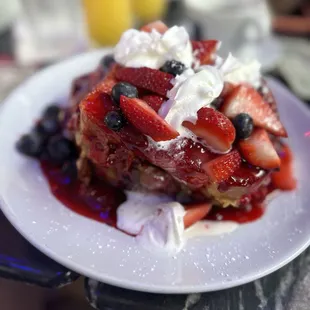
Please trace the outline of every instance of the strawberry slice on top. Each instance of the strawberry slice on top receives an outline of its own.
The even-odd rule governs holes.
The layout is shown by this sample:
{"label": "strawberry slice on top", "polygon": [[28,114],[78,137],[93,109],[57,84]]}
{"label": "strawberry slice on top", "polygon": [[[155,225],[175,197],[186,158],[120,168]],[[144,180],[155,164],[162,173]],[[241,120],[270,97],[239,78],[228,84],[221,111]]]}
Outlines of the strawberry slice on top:
{"label": "strawberry slice on top", "polygon": [[253,121],[256,126],[261,127],[265,129],[276,136],[287,137],[286,131],[279,119],[277,115],[272,109],[269,104],[265,102],[261,96],[255,89],[250,86],[246,85],[240,85],[234,89],[225,100],[220,110],[228,117],[233,118],[241,113],[247,113],[252,117]]}
{"label": "strawberry slice on top", "polygon": [[140,99],[136,98],[129,98],[121,95],[120,106],[124,114],[130,123],[134,126],[144,134],[150,136],[153,140],[157,141],[164,141],[171,140],[177,137],[180,134],[172,127],[153,110],[147,103]]}
{"label": "strawberry slice on top", "polygon": [[224,155],[221,155],[214,159],[208,162],[203,165],[203,169],[205,170],[212,181],[218,183],[225,181],[239,168],[241,164],[241,159],[242,161],[240,154],[237,150],[234,150],[229,153]]}
{"label": "strawberry slice on top", "polygon": [[235,128],[232,123],[225,115],[218,111],[212,108],[206,107],[199,110],[197,114],[198,118],[195,125],[188,121],[183,122],[183,126],[189,129],[208,144],[212,150],[224,153],[230,150],[236,136]]}
{"label": "strawberry slice on top", "polygon": [[284,145],[280,155],[281,158],[280,171],[274,172],[272,173],[271,178],[273,185],[277,188],[281,190],[293,190],[297,187],[297,182],[293,174],[293,158],[292,153],[290,149],[287,145]]}
{"label": "strawberry slice on top", "polygon": [[154,111],[158,112],[158,111],[162,105],[165,100],[165,98],[161,96],[153,95],[145,95],[140,98],[148,104],[148,105],[154,109]]}
{"label": "strawberry slice on top", "polygon": [[239,141],[239,147],[240,151],[244,158],[251,164],[259,167],[265,169],[274,169],[280,167],[280,159],[272,143],[269,138],[268,134],[265,129],[260,128],[256,128],[248,139]]}
{"label": "strawberry slice on top", "polygon": [[115,79],[111,78],[107,79],[106,79],[101,82],[96,86],[96,90],[98,90],[104,93],[111,94],[111,93],[113,86],[118,82]]}
{"label": "strawberry slice on top", "polygon": [[168,73],[146,67],[136,68],[125,67],[119,68],[116,72],[116,79],[120,81],[127,82],[135,86],[155,93],[162,96],[166,97],[167,92],[173,87],[171,80],[175,77]]}
{"label": "strawberry slice on top", "polygon": [[191,41],[192,45],[193,51],[194,56],[199,60],[201,66],[202,65],[206,65],[213,64],[215,59],[215,54],[217,50],[220,43],[219,41],[215,40],[207,40],[203,41]]}
{"label": "strawberry slice on top", "polygon": [[162,34],[166,32],[168,29],[167,25],[162,22],[163,21],[158,20],[147,24],[143,26],[142,26],[140,30],[146,32],[152,32],[152,30],[155,30]]}

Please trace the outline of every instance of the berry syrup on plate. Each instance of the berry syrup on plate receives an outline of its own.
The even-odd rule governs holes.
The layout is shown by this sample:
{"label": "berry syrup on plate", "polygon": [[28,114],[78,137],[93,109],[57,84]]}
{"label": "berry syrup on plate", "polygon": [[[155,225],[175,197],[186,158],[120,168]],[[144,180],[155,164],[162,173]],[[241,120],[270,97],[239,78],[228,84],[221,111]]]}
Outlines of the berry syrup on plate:
{"label": "berry syrup on plate", "polygon": [[[48,163],[47,161],[41,161],[41,168],[49,184],[51,191],[55,197],[67,207],[77,213],[87,217],[107,224],[116,228],[116,210],[119,205],[126,200],[126,196],[121,190],[103,182],[98,180],[94,180],[88,186],[79,181],[76,176],[76,167],[73,165],[66,168]],[[234,221],[240,223],[244,223],[251,222],[258,219],[264,214],[265,208],[262,203],[257,202],[239,208],[231,207],[223,208],[217,207],[213,207],[211,212],[207,215],[205,219],[217,221]],[[256,201],[263,201],[266,196],[260,196]],[[273,189],[270,187],[265,195]]]}

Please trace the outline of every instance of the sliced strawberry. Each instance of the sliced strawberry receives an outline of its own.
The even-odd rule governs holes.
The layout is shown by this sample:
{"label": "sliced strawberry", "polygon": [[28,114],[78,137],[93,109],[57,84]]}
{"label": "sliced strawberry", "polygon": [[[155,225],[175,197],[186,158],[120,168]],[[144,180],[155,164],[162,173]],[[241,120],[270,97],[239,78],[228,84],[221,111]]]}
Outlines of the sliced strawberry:
{"label": "sliced strawberry", "polygon": [[253,119],[254,125],[264,128],[268,131],[277,136],[287,137],[287,134],[276,113],[271,109],[270,105],[266,103],[258,92],[253,88],[247,85],[240,85],[235,88],[225,100],[220,110],[229,118],[234,118],[237,114],[242,113],[248,113]]}
{"label": "sliced strawberry", "polygon": [[118,80],[130,83],[135,86],[141,88],[151,91],[162,96],[166,96],[167,92],[174,86],[170,82],[174,77],[170,74],[158,70],[145,67],[139,68],[121,68],[116,71],[116,77]]}
{"label": "sliced strawberry", "polygon": [[224,86],[222,91],[220,95],[220,97],[225,97],[229,95],[236,86],[233,84],[229,82],[224,82]]}
{"label": "sliced strawberry", "polygon": [[119,70],[120,66],[119,64],[115,63],[116,64],[112,64],[109,71],[108,72],[104,77],[105,80],[110,79],[115,79],[115,75],[118,70]]}
{"label": "sliced strawberry", "polygon": [[153,140],[158,141],[163,141],[170,140],[175,138],[179,135],[177,131],[172,127],[155,112],[147,103],[140,99],[134,98],[129,98],[121,95],[120,105],[123,112],[127,119],[139,130],[146,135],[150,136]]}
{"label": "sliced strawberry", "polygon": [[140,30],[146,32],[151,32],[153,29],[158,31],[158,32],[162,34],[166,32],[168,29],[168,27],[162,21],[158,20],[147,24],[143,26],[142,26]]}
{"label": "sliced strawberry", "polygon": [[215,40],[206,40],[204,41],[191,41],[192,45],[193,51],[194,56],[200,61],[200,65],[205,65],[212,64],[214,63],[215,53],[218,47],[219,43],[219,41]]}
{"label": "sliced strawberry", "polygon": [[112,78],[109,78],[104,80],[96,86],[96,89],[104,93],[111,94],[112,89],[113,87],[117,82],[116,80]]}
{"label": "sliced strawberry", "polygon": [[281,160],[280,171],[276,172],[273,172],[271,176],[272,182],[275,187],[282,190],[293,190],[297,187],[297,182],[293,174],[293,157],[290,149],[288,146],[284,146],[282,151],[280,155],[281,156]]}
{"label": "sliced strawberry", "polygon": [[213,100],[211,104],[215,109],[220,110],[220,109],[224,102],[226,97],[229,95],[236,86],[231,83],[227,82],[224,82],[224,86],[222,91],[219,97],[214,100]]}
{"label": "sliced strawberry", "polygon": [[273,111],[277,114],[278,114],[276,102],[271,90],[268,86],[267,82],[263,79],[261,81],[261,86],[258,90],[265,102],[267,102],[270,106]]}
{"label": "sliced strawberry", "polygon": [[239,141],[239,145],[240,151],[244,158],[252,165],[260,167],[264,169],[272,169],[280,167],[280,159],[269,137],[267,131],[261,128],[256,128],[248,139]]}
{"label": "sliced strawberry", "polygon": [[187,228],[191,226],[200,220],[202,220],[210,211],[213,205],[205,203],[204,204],[200,204],[190,205],[185,207],[186,211],[183,221],[184,221],[184,227]]}
{"label": "sliced strawberry", "polygon": [[235,139],[236,134],[235,129],[232,123],[225,115],[218,111],[212,108],[205,107],[199,110],[197,114],[198,118],[195,125],[188,121],[183,122],[183,126],[189,129],[199,137],[203,139],[209,145],[211,149],[221,152],[226,152],[230,150],[231,146]]}
{"label": "sliced strawberry", "polygon": [[240,166],[241,162],[241,158],[240,153],[236,150],[234,150],[229,153],[224,155],[222,155],[208,162],[203,165],[203,168],[207,173],[211,180],[218,183],[227,180]]}
{"label": "sliced strawberry", "polygon": [[153,108],[157,113],[160,108],[162,104],[165,100],[166,99],[160,96],[154,95],[145,95],[140,98],[144,101],[152,108]]}

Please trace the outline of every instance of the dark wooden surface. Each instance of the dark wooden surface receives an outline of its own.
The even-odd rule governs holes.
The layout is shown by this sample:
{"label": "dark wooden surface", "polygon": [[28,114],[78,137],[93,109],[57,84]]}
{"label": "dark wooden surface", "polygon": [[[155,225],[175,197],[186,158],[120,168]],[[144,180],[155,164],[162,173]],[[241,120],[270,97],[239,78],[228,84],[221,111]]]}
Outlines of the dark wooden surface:
{"label": "dark wooden surface", "polygon": [[309,249],[291,263],[274,273],[259,280],[236,288],[215,292],[199,294],[181,295],[169,295],[149,294],[120,289],[91,280],[86,280],[85,286],[88,298],[93,306],[96,306],[97,309],[138,310],[213,310],[229,309],[230,310],[254,310],[258,309],[267,310],[310,310],[310,251]]}

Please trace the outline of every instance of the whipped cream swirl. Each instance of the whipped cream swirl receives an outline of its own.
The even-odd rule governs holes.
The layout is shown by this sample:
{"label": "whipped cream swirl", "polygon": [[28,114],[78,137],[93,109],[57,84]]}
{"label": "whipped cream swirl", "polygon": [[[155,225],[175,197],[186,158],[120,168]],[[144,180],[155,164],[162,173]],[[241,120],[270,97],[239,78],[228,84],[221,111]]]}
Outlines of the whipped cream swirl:
{"label": "whipped cream swirl", "polygon": [[184,73],[176,77],[174,82],[174,86],[167,94],[168,100],[162,107],[158,113],[173,127],[182,135],[185,129],[182,125],[183,121],[189,121],[195,124],[197,120],[197,113],[201,108],[210,106],[213,100],[219,96],[222,91],[224,84],[223,76],[220,70],[213,66],[204,66],[201,70],[196,73],[191,69],[186,70]]}
{"label": "whipped cream swirl", "polygon": [[190,68],[194,60],[193,55],[191,42],[188,34],[184,27],[175,26],[168,29],[164,34],[160,34],[157,30],[153,30],[150,33],[134,29],[130,29],[124,32],[120,40],[114,49],[114,56],[116,61],[120,64],[126,67],[147,67],[155,69],[159,69],[167,60],[176,60],[182,62],[186,67]]}
{"label": "whipped cream swirl", "polygon": [[259,87],[261,83],[261,72],[260,74],[261,64],[256,60],[252,60],[243,63],[231,55],[233,54],[229,54],[225,60],[219,59],[217,64],[219,69],[223,74],[225,82],[229,82],[236,85],[242,83],[246,83],[251,85],[255,88]]}

